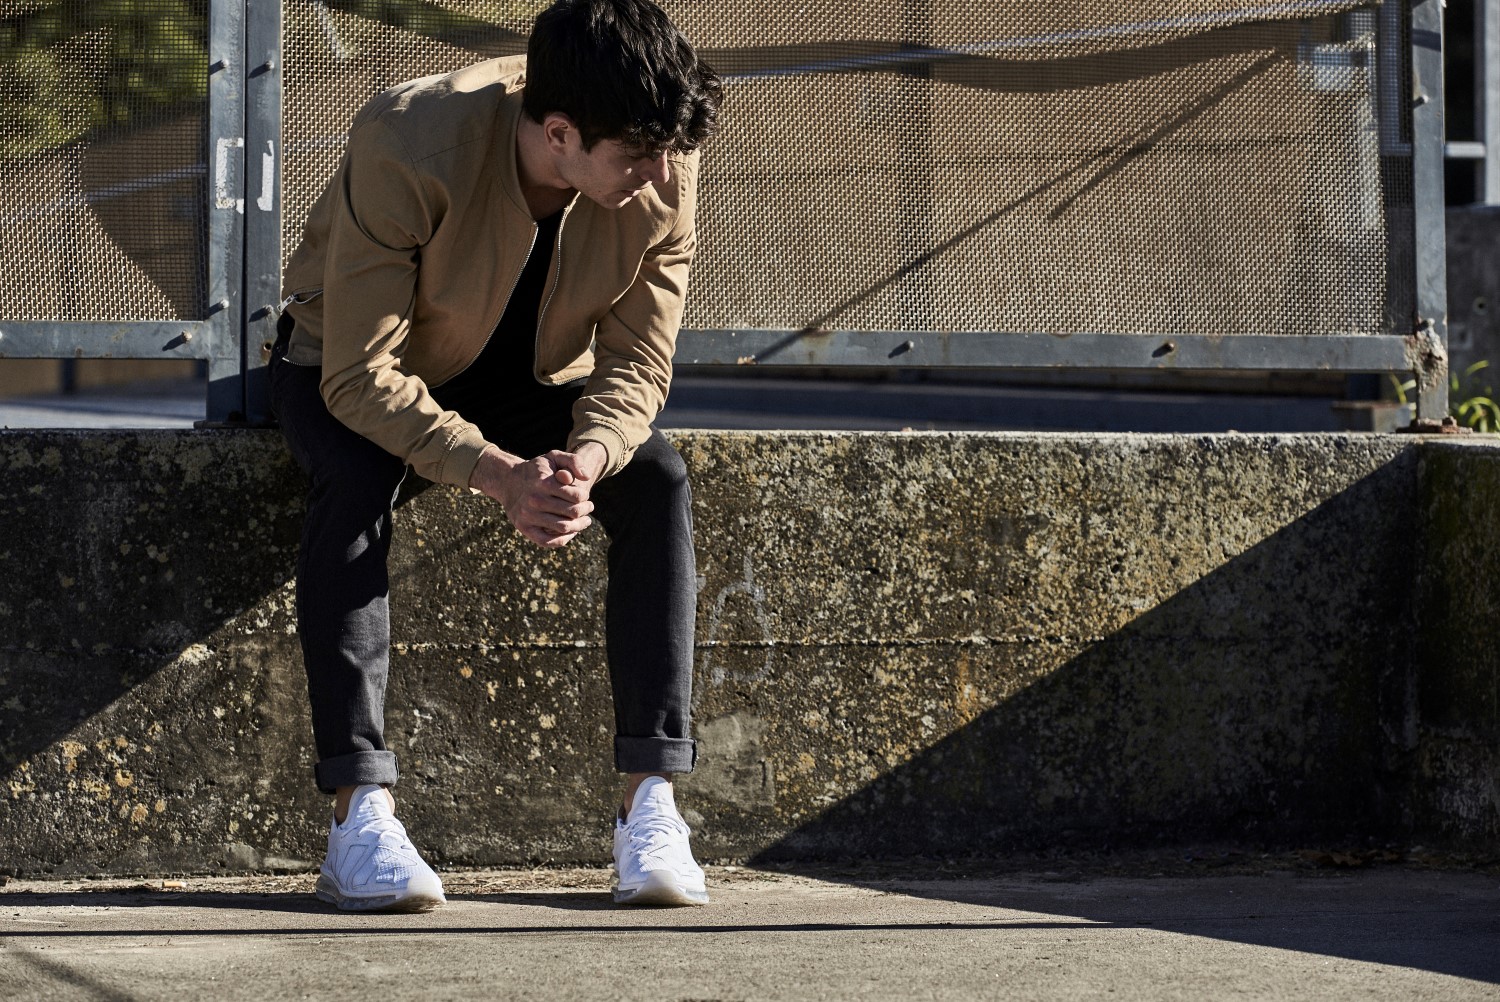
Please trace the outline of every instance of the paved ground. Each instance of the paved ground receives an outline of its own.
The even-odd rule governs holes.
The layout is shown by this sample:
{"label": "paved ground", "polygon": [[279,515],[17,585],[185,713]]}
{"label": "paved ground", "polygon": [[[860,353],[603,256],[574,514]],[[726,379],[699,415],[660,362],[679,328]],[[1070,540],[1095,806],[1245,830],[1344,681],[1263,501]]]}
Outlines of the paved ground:
{"label": "paved ground", "polygon": [[311,877],[190,879],[180,882],[11,883],[0,891],[0,999],[367,999],[972,999],[1500,999],[1500,874],[1389,866],[1351,872],[1240,868],[1225,875],[1147,877],[1069,873],[1015,873],[936,880],[885,871],[774,873],[722,867],[709,871],[714,903],[704,909],[620,910],[607,903],[607,873],[587,870],[448,874],[449,905],[425,916],[349,916],[332,911],[310,897]]}

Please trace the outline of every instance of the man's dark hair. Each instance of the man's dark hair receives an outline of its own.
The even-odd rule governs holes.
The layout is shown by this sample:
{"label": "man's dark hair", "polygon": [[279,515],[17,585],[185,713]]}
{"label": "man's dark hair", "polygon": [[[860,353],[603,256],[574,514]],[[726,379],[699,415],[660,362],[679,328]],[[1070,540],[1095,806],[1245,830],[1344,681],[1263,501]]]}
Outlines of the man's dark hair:
{"label": "man's dark hair", "polygon": [[527,115],[538,123],[551,112],[565,113],[578,126],[585,151],[603,138],[652,154],[695,149],[717,130],[717,115],[723,92],[720,78],[705,64],[659,6],[647,0],[560,0],[537,16],[528,47],[528,67],[522,102]]}

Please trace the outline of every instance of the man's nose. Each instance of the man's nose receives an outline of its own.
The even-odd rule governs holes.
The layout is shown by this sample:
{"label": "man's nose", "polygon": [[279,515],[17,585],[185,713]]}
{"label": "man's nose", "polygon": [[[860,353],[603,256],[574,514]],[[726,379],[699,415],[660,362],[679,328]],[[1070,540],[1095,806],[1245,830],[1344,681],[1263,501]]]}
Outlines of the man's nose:
{"label": "man's nose", "polygon": [[641,172],[641,177],[657,185],[665,185],[671,178],[671,171],[668,159],[668,154],[665,152],[650,161],[648,166],[644,167]]}

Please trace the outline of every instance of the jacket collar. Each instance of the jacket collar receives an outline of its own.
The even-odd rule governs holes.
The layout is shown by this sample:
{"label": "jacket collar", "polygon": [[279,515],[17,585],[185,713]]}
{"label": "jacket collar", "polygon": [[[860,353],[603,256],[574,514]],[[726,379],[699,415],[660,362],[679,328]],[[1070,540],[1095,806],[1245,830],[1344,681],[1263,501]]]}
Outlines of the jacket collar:
{"label": "jacket collar", "polygon": [[502,183],[506,196],[519,211],[529,218],[530,210],[520,187],[519,178],[517,135],[519,121],[522,114],[522,89],[516,85],[501,101],[497,114],[498,121],[497,136],[502,148],[495,159],[502,166]]}

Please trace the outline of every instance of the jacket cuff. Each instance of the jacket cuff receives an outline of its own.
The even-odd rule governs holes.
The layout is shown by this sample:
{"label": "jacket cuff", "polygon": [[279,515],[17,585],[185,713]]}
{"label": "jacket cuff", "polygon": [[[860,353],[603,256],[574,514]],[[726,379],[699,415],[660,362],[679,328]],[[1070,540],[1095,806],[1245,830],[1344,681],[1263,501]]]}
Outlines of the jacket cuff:
{"label": "jacket cuff", "polygon": [[440,482],[460,487],[468,487],[474,470],[481,455],[489,444],[476,426],[467,425],[452,441],[438,471],[438,478]]}
{"label": "jacket cuff", "polygon": [[576,452],[578,447],[584,442],[595,442],[604,448],[606,455],[606,463],[600,479],[615,474],[627,464],[633,451],[620,433],[605,425],[590,425],[580,429],[575,429],[570,436],[568,446],[569,452]]}

